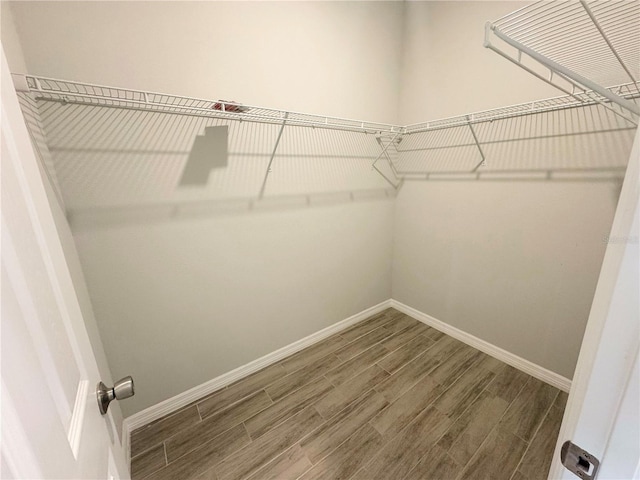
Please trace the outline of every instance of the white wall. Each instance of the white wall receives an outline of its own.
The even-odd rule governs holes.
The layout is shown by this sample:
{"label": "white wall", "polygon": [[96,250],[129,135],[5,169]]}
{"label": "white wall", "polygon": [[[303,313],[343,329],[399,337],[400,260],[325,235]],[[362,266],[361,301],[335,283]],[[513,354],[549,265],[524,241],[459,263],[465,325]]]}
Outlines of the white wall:
{"label": "white wall", "polygon": [[[572,378],[606,244],[604,240],[610,229],[619,190],[619,180],[546,181],[518,180],[508,177],[492,181],[415,181],[405,183],[396,201],[394,235],[393,298],[561,375]],[[405,49],[400,119],[408,123],[444,117],[556,95],[555,91],[482,46],[484,21],[495,19],[523,5],[517,2],[467,2],[408,2],[405,14]],[[548,167],[578,168],[626,164],[633,137],[633,130],[618,131],[613,137],[598,135],[562,135],[583,127],[600,114],[567,112],[475,128],[498,141],[505,136],[522,140],[485,146],[487,168],[537,168],[545,175]]]}
{"label": "white wall", "polygon": [[390,297],[392,203],[386,200],[351,204],[227,215],[209,215],[193,219],[78,231],[75,236],[112,367],[115,372],[131,372],[139,385],[137,396],[122,404],[126,412],[133,412],[199,384],[273,351],[378,303]]}
{"label": "white wall", "polygon": [[3,48],[7,61],[12,72],[26,70],[26,65],[24,56],[16,28],[14,18],[9,4],[7,2],[0,4],[0,31]]}
{"label": "white wall", "polygon": [[610,182],[460,181],[428,182],[412,182],[406,183],[396,201],[393,276],[393,298],[570,379],[573,373],[603,256],[615,206],[616,185]]}
{"label": "white wall", "polygon": [[[385,183],[361,160],[346,162],[341,158],[277,157],[267,190],[270,199],[249,209],[242,201],[229,207],[223,200],[256,194],[265,170],[265,158],[231,157],[228,170],[212,172],[208,188],[193,195],[171,191],[190,139],[170,142],[178,125],[140,127],[140,117],[101,126],[100,121],[83,122],[62,134],[50,130],[52,152],[75,227],[74,234],[110,366],[115,376],[134,375],[137,395],[120,405],[127,416],[390,298],[393,204],[383,190]],[[12,4],[30,73],[274,107],[390,122],[397,121],[402,3],[374,2],[133,2],[29,3]],[[206,201],[205,209],[194,215],[157,215],[153,206],[163,201],[184,202],[185,197]],[[301,145],[315,145],[312,135],[286,130],[280,150],[295,153]],[[96,207],[118,204],[121,208],[114,217],[112,211],[96,215]],[[255,142],[246,140],[229,148],[254,152]],[[270,150],[272,133],[258,135]],[[125,148],[143,152],[140,157],[127,156]],[[336,153],[345,140],[333,138]],[[313,194],[288,200],[282,195]],[[149,145],[146,128],[155,140]],[[101,188],[111,181],[115,188]]]}
{"label": "white wall", "polygon": [[405,24],[402,62],[401,103],[401,124],[410,124],[520,103],[532,100],[562,95],[559,91],[527,73],[483,46],[485,23],[499,18],[531,2],[505,1],[407,1],[405,5],[404,20]]}
{"label": "white wall", "polygon": [[108,2],[30,2],[14,2],[13,7],[30,73],[94,83],[213,99],[222,99],[269,107],[387,122],[397,122],[397,95],[399,75],[402,11],[401,2],[244,2],[230,1]]}

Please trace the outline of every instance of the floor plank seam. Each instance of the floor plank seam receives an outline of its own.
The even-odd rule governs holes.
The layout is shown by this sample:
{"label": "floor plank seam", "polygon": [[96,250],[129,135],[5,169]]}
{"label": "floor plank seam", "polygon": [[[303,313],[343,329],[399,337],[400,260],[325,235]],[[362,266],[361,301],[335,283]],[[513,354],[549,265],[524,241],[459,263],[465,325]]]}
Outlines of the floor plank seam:
{"label": "floor plank seam", "polygon": [[531,435],[531,440],[527,443],[527,447],[523,453],[512,475],[512,477],[515,475],[520,467],[533,443],[533,442],[541,428],[545,420],[548,416],[554,406],[554,404],[559,394],[559,391],[554,398],[550,403],[549,407],[546,410],[532,436]]}
{"label": "floor plank seam", "polygon": [[272,405],[276,403],[273,398],[273,397],[267,392],[266,387],[262,389],[269,398],[270,402],[271,400],[271,405]]}
{"label": "floor plank seam", "polygon": [[380,363],[376,363],[373,365],[376,365],[384,371],[390,375],[394,375],[392,374],[394,373],[390,372],[380,365],[378,364]]}
{"label": "floor plank seam", "polygon": [[[455,424],[456,421],[472,406],[474,401],[483,393],[491,382],[489,382],[470,402],[468,407],[455,418],[451,418],[443,412],[439,412],[451,419],[451,424],[449,428],[443,432],[433,444],[431,447],[431,449],[439,443],[442,439]],[[439,411],[435,404],[439,398],[446,394],[447,391],[455,385],[455,382],[453,382],[450,387],[446,389],[437,397],[424,409],[419,413],[421,413],[428,408],[432,407]],[[409,472],[404,476],[407,477],[411,472],[429,452],[428,450],[424,455],[419,458],[419,459]],[[460,466],[462,471],[467,464]],[[446,453],[449,454],[449,448]],[[456,464],[459,463],[453,459]],[[465,372],[471,368],[470,366]],[[457,381],[460,377],[455,380]],[[478,451],[480,448],[478,446]],[[412,421],[409,425],[411,425]]]}
{"label": "floor plank seam", "polygon": [[[477,356],[480,357],[472,363],[460,373],[460,374],[456,376],[454,380],[452,380],[448,387],[446,387],[445,391],[452,387],[464,374],[479,363],[480,363],[481,359],[481,355]],[[440,382],[438,382],[441,386]]]}
{"label": "floor plank seam", "polygon": [[488,392],[486,393],[491,393],[488,389],[491,384],[495,379],[497,377],[497,373],[479,393],[469,404],[458,416],[455,420],[452,421],[456,422],[459,418],[463,417],[466,412],[469,411],[474,404],[475,400],[477,400],[483,393]]}
{"label": "floor plank seam", "polygon": [[[381,444],[376,453],[372,455],[370,460],[359,469],[365,469],[375,460],[377,455],[388,445],[392,443],[394,439],[398,438],[400,436],[416,422],[420,415],[429,408],[435,408],[433,405],[439,396],[434,399],[426,406],[415,415],[413,419],[407,425],[394,435],[389,438]],[[384,434],[377,429],[376,426],[371,423],[372,418],[367,423],[379,433],[384,440]],[[435,445],[446,433],[446,431],[432,444]],[[393,403],[389,403],[380,413],[390,407]],[[413,469],[423,457],[421,457],[412,468]]]}
{"label": "floor plank seam", "polygon": [[[430,448],[426,451],[424,453],[417,461],[407,473],[402,478],[397,480],[403,480],[409,477],[410,475],[417,467],[426,456],[430,454],[431,450],[436,446],[437,446],[440,441],[447,434],[448,428],[443,434],[434,441]],[[453,426],[454,422],[452,422],[451,427]],[[453,458],[451,459],[457,464]],[[445,454],[448,455],[448,450]]]}
{"label": "floor plank seam", "polygon": [[[260,389],[249,392],[250,393],[225,406],[218,409],[212,411],[203,417],[201,415],[201,420],[204,420],[210,417],[224,412],[234,407],[239,403],[258,392]],[[204,402],[199,402],[196,406],[197,408],[200,403]]]}
{"label": "floor plank seam", "polygon": [[161,468],[168,465],[169,463],[168,459],[166,446],[166,442],[164,442],[162,443],[163,447],[165,461],[165,465],[162,467]]}
{"label": "floor plank seam", "polygon": [[131,458],[131,461],[138,458],[143,455],[146,454],[155,448],[156,448],[165,441],[163,440],[161,440],[154,444],[150,447],[146,449],[141,452],[137,453],[134,457]]}
{"label": "floor plank seam", "polygon": [[360,400],[361,400],[361,398],[372,390],[375,390],[375,388],[370,389],[363,392],[356,398],[344,406],[344,407],[328,418],[324,419],[326,418],[319,412],[318,412],[323,419],[327,422],[331,420],[348,408],[353,404]]}
{"label": "floor plank seam", "polygon": [[303,451],[305,451],[305,455],[310,461],[314,467],[319,464],[328,457],[336,451],[343,445],[360,431],[368,422],[363,424],[357,429],[357,430],[350,435],[333,449],[329,451],[326,455],[317,460],[315,463],[306,455],[306,452],[303,447]]}
{"label": "floor plank seam", "polygon": [[295,447],[296,443],[288,446],[283,449],[283,451],[269,459],[269,460],[261,464],[257,467],[246,474],[239,480],[244,480],[248,479],[264,468],[266,468],[274,462],[281,456],[286,454],[289,450]]}
{"label": "floor plank seam", "polygon": [[[468,460],[465,464],[461,466],[460,472],[456,478],[456,480],[460,480],[465,471],[466,467],[475,459],[482,450],[483,446],[491,436],[492,433],[497,429],[499,424],[501,420],[504,416],[504,412],[503,414],[483,440],[478,447],[472,456]],[[508,409],[508,407],[505,411],[505,414]]]}
{"label": "floor plank seam", "polygon": [[509,403],[509,404],[503,413],[497,421],[493,427],[485,437],[478,447],[474,453],[469,459],[462,467],[460,473],[457,478],[457,479],[461,478],[462,474],[463,474],[465,469],[472,461],[478,454],[478,453],[482,451],[482,447],[487,441],[491,436],[492,433],[499,427],[500,423],[517,397],[517,395],[513,401]]}
{"label": "floor plank seam", "polygon": [[[497,421],[493,427],[485,437],[474,453],[469,459],[465,465],[461,466],[461,470],[455,480],[460,480],[465,471],[466,467],[477,457],[482,450],[482,448],[491,436],[493,432],[497,430],[501,422],[513,404],[520,395],[525,387],[529,380],[526,381],[519,390],[518,393],[509,404],[503,413]],[[516,470],[511,474],[513,475]]]}
{"label": "floor plank seam", "polygon": [[168,455],[166,447],[166,442],[176,436],[174,435],[168,438],[163,443],[165,446],[165,453],[167,461],[167,465],[171,465],[181,460],[187,455],[200,448],[208,444],[216,441],[224,435],[234,428],[235,428],[240,424],[236,424],[220,433],[213,438],[209,440],[202,443],[197,444],[192,448],[184,452],[179,456],[170,461],[168,459]]}
{"label": "floor plank seam", "polygon": [[334,388],[339,388],[339,385],[337,385],[326,377],[326,374],[321,377],[325,378]]}
{"label": "floor plank seam", "polygon": [[243,429],[244,427],[245,432],[250,440],[250,442],[253,442],[253,440],[252,440],[247,427],[244,421],[242,423]]}
{"label": "floor plank seam", "polygon": [[[297,477],[296,478],[295,480],[301,479],[308,472],[315,466],[302,447],[300,446],[304,456],[311,465],[310,467]],[[298,445],[300,445],[300,442],[298,442]],[[344,479],[347,480],[349,479]]]}
{"label": "floor plank seam", "polygon": [[[406,390],[399,394],[398,394],[390,400],[390,403],[394,402],[405,393],[416,385],[437,368],[443,363],[444,363],[445,359],[443,359],[422,374],[416,379],[411,383],[408,386]],[[413,359],[415,360],[423,355],[426,355],[433,346]],[[380,394],[385,395],[377,389],[376,389]],[[387,378],[391,378],[392,373],[391,375]],[[396,373],[401,370],[400,368]],[[447,359],[450,357],[448,355]]]}

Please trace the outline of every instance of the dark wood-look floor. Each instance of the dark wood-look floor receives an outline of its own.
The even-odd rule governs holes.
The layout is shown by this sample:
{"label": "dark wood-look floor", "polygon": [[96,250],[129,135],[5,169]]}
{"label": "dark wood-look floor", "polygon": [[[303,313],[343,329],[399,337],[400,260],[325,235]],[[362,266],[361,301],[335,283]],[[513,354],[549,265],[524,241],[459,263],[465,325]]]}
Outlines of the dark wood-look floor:
{"label": "dark wood-look floor", "polygon": [[374,480],[469,479],[546,480],[566,401],[568,395],[391,308],[291,356],[166,417],[133,432],[131,439],[133,479],[217,480],[312,479]]}

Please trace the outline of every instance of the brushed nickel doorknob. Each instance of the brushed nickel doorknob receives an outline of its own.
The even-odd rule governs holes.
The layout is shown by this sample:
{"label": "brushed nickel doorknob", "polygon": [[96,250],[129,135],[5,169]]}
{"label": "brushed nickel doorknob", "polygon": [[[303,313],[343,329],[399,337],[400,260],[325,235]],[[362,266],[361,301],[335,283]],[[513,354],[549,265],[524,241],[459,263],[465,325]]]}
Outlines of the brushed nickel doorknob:
{"label": "brushed nickel doorknob", "polygon": [[106,414],[110,403],[115,399],[120,400],[128,398],[135,395],[133,378],[131,376],[127,376],[116,382],[113,388],[108,388],[103,382],[99,382],[97,388],[97,399],[100,412],[103,416]]}

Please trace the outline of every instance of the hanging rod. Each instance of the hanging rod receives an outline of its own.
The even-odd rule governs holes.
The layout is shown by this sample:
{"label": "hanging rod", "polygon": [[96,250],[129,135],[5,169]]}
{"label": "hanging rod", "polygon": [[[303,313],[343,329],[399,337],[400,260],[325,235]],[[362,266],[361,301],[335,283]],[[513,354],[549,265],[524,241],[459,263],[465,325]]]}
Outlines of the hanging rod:
{"label": "hanging rod", "polygon": [[[522,8],[486,25],[484,45],[543,81],[577,98],[585,95],[635,124],[640,113],[640,106],[624,95],[619,94],[610,86],[627,82],[640,94],[640,3],[636,0],[607,1],[583,0],[579,2],[553,1],[542,0]],[[540,67],[546,71],[546,75],[540,72]]]}

